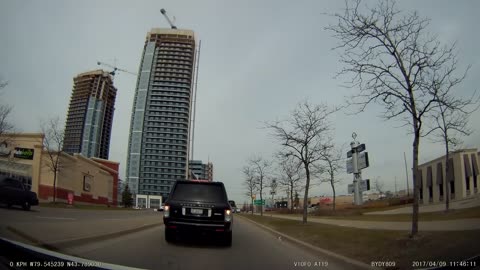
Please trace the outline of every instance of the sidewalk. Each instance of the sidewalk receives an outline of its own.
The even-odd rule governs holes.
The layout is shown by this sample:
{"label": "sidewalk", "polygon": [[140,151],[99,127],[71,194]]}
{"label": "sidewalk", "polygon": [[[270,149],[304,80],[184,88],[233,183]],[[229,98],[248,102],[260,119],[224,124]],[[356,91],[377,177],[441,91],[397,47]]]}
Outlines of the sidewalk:
{"label": "sidewalk", "polygon": [[[363,229],[382,230],[386,230],[407,231],[411,230],[411,222],[385,222],[369,221],[345,220],[327,219],[309,216],[307,221],[310,222],[325,224],[339,226],[350,227]],[[431,221],[419,222],[419,231],[453,231],[476,230],[480,230],[480,219],[457,219],[459,220],[436,221]],[[302,221],[302,217],[264,213],[264,216],[269,217],[281,218],[285,219]],[[256,213],[254,214],[258,215],[260,214]]]}
{"label": "sidewalk", "polygon": [[[480,207],[480,196],[477,196],[466,199],[455,201],[450,202],[449,209],[462,209],[474,207]],[[379,211],[364,213],[364,215],[378,215],[401,214],[412,214],[412,206],[407,206],[409,207],[404,207],[391,210],[383,211]],[[429,205],[420,205],[419,210],[420,213],[435,212],[440,212],[445,210],[445,202],[438,203]]]}

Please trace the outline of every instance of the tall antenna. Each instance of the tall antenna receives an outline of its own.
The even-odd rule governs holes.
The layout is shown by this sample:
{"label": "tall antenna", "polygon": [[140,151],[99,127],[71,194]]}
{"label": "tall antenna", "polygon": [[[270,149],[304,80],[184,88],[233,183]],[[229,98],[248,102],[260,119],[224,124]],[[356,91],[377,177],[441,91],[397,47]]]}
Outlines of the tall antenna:
{"label": "tall antenna", "polygon": [[199,66],[200,54],[201,44],[201,40],[199,40],[199,45],[198,45],[195,71],[195,77],[194,92],[193,109],[193,113],[192,132],[192,139],[191,156],[191,160],[194,160],[194,143],[195,125],[196,111],[197,103],[196,101],[197,97],[197,90],[198,80]]}

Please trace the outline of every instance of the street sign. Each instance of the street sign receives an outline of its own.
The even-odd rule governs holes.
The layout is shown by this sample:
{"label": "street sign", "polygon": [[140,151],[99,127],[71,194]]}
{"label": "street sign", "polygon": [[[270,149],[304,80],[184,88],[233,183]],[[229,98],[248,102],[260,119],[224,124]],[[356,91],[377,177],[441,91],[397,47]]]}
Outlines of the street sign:
{"label": "street sign", "polygon": [[359,153],[365,150],[366,148],[365,144],[361,144],[356,147],[356,152]]}
{"label": "street sign", "polygon": [[265,205],[265,200],[254,200],[254,205]]}
{"label": "street sign", "polygon": [[359,170],[369,167],[369,165],[368,152],[363,152],[359,154],[358,155],[358,163],[357,165]]}
{"label": "street sign", "polygon": [[[370,190],[370,181],[369,179],[365,179],[360,181],[360,188],[361,192],[365,192],[369,190]],[[348,192],[349,194],[354,193],[354,184],[348,184]]]}
{"label": "street sign", "polygon": [[[367,149],[366,148],[365,144],[362,144],[358,145],[356,148],[355,146],[355,150],[358,154],[359,153],[363,151]],[[352,149],[351,151],[350,149],[347,153],[347,158],[351,158],[353,153]]]}
{"label": "street sign", "polygon": [[354,185],[352,184],[348,184],[348,194],[354,193]]}
{"label": "street sign", "polygon": [[349,159],[347,159],[346,165],[347,173],[349,174],[353,173],[353,159],[351,158]]}
{"label": "street sign", "polygon": [[366,180],[361,180],[360,183],[360,190],[363,192],[370,190],[370,180],[368,179],[364,179]]}

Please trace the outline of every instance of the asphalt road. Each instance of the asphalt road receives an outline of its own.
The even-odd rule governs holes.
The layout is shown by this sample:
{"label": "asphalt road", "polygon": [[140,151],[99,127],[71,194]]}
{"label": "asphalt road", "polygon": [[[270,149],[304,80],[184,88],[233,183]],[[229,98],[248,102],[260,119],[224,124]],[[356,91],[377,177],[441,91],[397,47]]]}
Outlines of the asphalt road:
{"label": "asphalt road", "polygon": [[[13,240],[24,242],[28,244],[40,242],[43,243],[56,243],[69,240],[113,233],[143,226],[162,222],[162,213],[151,210],[93,210],[40,207],[33,207],[31,211],[24,211],[20,208],[13,208],[9,209],[2,207],[0,210],[0,236]],[[13,233],[11,228],[29,237],[20,237],[18,233]]]}
{"label": "asphalt road", "polygon": [[0,225],[10,223],[32,223],[72,221],[84,221],[117,220],[130,219],[133,217],[141,217],[158,216],[162,214],[159,212],[155,212],[152,210],[93,210],[75,209],[63,208],[41,207],[32,206],[31,211],[24,211],[18,207],[7,208],[2,205],[0,208]]}
{"label": "asphalt road", "polygon": [[209,237],[196,237],[188,239],[180,239],[174,244],[167,243],[164,238],[164,227],[160,226],[132,234],[96,243],[70,248],[64,251],[65,253],[93,260],[133,267],[152,269],[207,269],[211,270],[218,269],[297,269],[301,268],[320,269],[355,269],[355,267],[346,263],[338,261],[321,254],[317,254],[298,246],[278,238],[246,220],[236,217],[233,234],[233,243],[231,247],[225,247],[218,241]]}

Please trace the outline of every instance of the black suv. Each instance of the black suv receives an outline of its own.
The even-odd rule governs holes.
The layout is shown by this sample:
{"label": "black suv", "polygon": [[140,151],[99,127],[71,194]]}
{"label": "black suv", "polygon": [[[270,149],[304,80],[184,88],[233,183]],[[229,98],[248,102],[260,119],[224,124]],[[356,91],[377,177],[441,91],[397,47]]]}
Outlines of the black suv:
{"label": "black suv", "polygon": [[0,203],[6,204],[8,208],[12,205],[20,205],[25,210],[30,210],[31,205],[38,205],[39,203],[36,193],[28,190],[21,181],[11,178],[3,176],[0,176]]}
{"label": "black suv", "polygon": [[164,210],[165,238],[167,242],[172,242],[176,237],[176,233],[189,232],[205,232],[223,236],[224,245],[231,246],[232,240],[233,212],[228,200],[225,188],[223,182],[213,182],[198,180],[192,180],[190,181],[178,181],[174,184],[169,197],[165,203]]}

